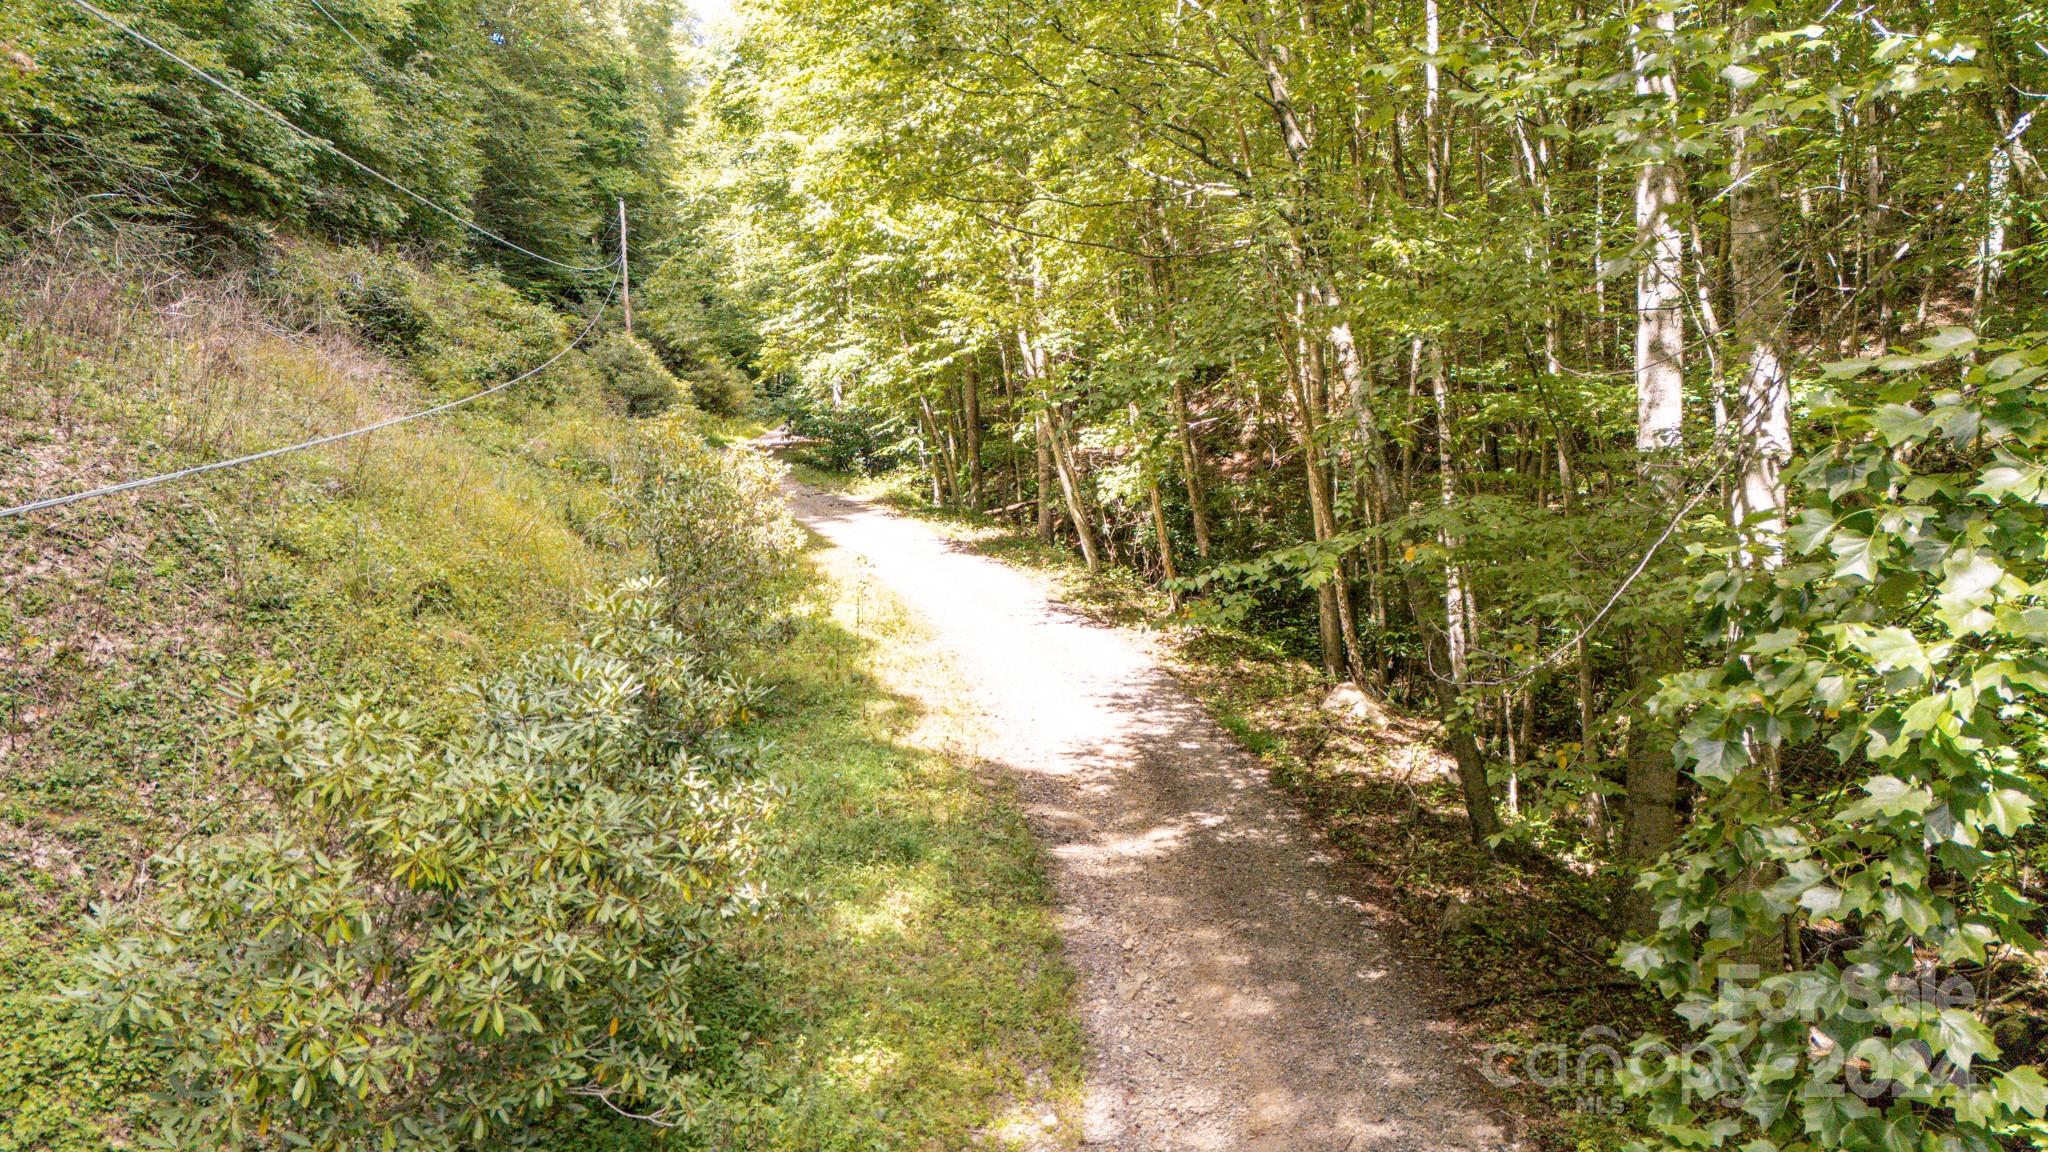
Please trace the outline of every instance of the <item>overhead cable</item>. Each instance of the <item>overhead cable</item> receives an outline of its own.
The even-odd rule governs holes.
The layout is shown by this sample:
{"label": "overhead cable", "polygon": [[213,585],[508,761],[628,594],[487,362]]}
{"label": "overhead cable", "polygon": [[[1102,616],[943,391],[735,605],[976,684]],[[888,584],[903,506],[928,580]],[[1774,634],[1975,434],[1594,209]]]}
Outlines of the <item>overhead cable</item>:
{"label": "overhead cable", "polygon": [[86,0],[68,0],[73,6],[153,50],[234,99],[281,125],[291,132],[423,206],[440,214],[480,236],[537,261],[576,273],[607,272],[614,265],[577,266],[543,255],[506,238],[448,207],[414,190],[355,157],[328,140],[300,126],[282,113],[248,95]]}
{"label": "overhead cable", "polygon": [[211,462],[156,475],[66,495],[51,497],[0,510],[0,519],[56,508],[87,500],[169,483],[212,471],[228,469],[345,440],[439,414],[499,393],[548,369],[589,338],[609,306],[617,288],[617,284],[581,332],[546,361],[518,375],[477,392],[415,412],[380,420],[368,425],[230,459]]}

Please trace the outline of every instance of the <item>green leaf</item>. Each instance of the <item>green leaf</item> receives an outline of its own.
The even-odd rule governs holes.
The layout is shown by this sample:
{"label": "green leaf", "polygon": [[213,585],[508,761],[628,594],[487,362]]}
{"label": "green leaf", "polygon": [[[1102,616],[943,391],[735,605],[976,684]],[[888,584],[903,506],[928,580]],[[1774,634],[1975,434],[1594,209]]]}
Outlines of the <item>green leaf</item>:
{"label": "green leaf", "polygon": [[2036,1068],[2023,1066],[2006,1071],[1997,1080],[1996,1091],[2000,1102],[2013,1111],[2036,1117],[2048,1114],[2048,1084]]}
{"label": "green leaf", "polygon": [[2009,496],[2035,503],[2048,502],[2048,469],[2040,466],[2022,466],[2006,463],[1987,468],[1980,475],[1979,482],[1972,493],[1993,500],[1999,500]]}
{"label": "green leaf", "polygon": [[1933,1036],[1930,1041],[1938,1055],[1944,1055],[1958,1068],[1967,1068],[1980,1056],[1997,1057],[2001,1052],[1989,1029],[1974,1015],[1959,1008],[1942,1008],[1932,1025]]}
{"label": "green leaf", "polygon": [[2032,822],[2033,799],[2016,789],[2003,788],[1991,791],[1985,798],[1985,809],[1990,823],[2004,835],[2010,837]]}
{"label": "green leaf", "polygon": [[1739,91],[1752,87],[1760,78],[1762,73],[1745,66],[1731,63],[1721,70],[1720,76],[1727,81],[1731,88]]}
{"label": "green leaf", "polygon": [[1924,647],[1912,633],[1901,627],[1889,626],[1873,630],[1861,627],[1852,628],[1847,636],[1853,647],[1869,656],[1876,670],[1882,672],[1903,668],[1912,669],[1925,674],[1931,673],[1932,666]]}
{"label": "green leaf", "polygon": [[1875,816],[1896,816],[1908,813],[1922,814],[1935,802],[1932,794],[1927,788],[1910,785],[1891,775],[1881,775],[1866,781],[1862,786],[1868,797],[1844,808],[1838,816],[1841,822],[1859,822]]}
{"label": "green leaf", "polygon": [[1799,905],[1816,917],[1823,918],[1833,915],[1842,904],[1842,894],[1840,890],[1828,885],[1818,885],[1809,888],[1799,896]]}
{"label": "green leaf", "polygon": [[1875,581],[1877,566],[1877,546],[1871,537],[1849,531],[1838,531],[1829,548],[1838,558],[1835,571],[1836,578]]}
{"label": "green leaf", "polygon": [[1931,419],[1909,406],[1901,404],[1888,404],[1878,409],[1869,419],[1873,427],[1883,438],[1887,446],[1896,446],[1902,443],[1925,438],[1932,429],[1933,423]]}

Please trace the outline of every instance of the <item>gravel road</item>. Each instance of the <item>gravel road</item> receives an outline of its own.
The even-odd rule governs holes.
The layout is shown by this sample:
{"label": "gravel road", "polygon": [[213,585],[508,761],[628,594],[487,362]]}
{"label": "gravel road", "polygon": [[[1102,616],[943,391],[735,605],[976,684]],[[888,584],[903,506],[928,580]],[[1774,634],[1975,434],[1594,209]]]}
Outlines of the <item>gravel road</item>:
{"label": "gravel road", "polygon": [[1274,789],[1256,760],[1238,748],[1151,655],[1143,639],[1090,621],[1054,602],[1038,582],[912,521],[864,502],[790,485],[790,502],[799,520],[832,544],[865,557],[875,578],[924,618],[954,656],[963,691],[986,718],[976,755],[1013,773],[1047,853],[1069,962],[1081,976],[1078,1006],[1091,1046],[1082,1127],[1084,1147],[1141,1150],[1482,1150],[1514,1147],[1504,1114],[1476,1074],[1468,1044],[1430,1011],[1354,898],[1347,872]]}

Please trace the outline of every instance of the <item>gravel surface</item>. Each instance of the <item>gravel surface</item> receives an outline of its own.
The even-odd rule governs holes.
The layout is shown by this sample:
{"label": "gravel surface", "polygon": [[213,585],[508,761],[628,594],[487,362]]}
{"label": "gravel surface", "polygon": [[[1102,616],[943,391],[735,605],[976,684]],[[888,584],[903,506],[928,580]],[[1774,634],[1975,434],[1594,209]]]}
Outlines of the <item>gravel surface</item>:
{"label": "gravel surface", "polygon": [[1347,869],[1275,791],[1256,759],[1239,749],[1151,655],[1143,639],[1088,620],[1054,602],[1034,579],[874,505],[790,485],[793,511],[816,534],[864,558],[874,578],[923,616],[953,655],[965,692],[986,718],[974,755],[1014,773],[1048,856],[1068,961],[1081,976],[1078,1006],[1091,1044],[1081,1131],[1084,1146],[1128,1150],[1476,1150],[1514,1147],[1506,1115],[1479,1078],[1467,1042],[1402,979],[1399,959],[1366,920]]}

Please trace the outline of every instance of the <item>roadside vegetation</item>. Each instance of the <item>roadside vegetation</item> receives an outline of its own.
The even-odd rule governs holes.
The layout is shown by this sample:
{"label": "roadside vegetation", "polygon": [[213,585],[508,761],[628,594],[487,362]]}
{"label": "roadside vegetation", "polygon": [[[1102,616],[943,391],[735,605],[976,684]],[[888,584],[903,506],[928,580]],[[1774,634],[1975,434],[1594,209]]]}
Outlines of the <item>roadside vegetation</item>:
{"label": "roadside vegetation", "polygon": [[953,680],[945,652],[853,556],[815,550],[789,636],[753,668],[768,690],[760,723],[770,773],[786,787],[787,848],[772,859],[767,877],[785,910],[736,942],[725,977],[736,994],[717,1023],[733,1044],[720,1055],[734,1072],[732,1146],[800,1152],[878,1148],[1063,1147],[1073,1143],[1081,1086],[1082,1040],[1039,854],[1006,775],[973,759],[975,715],[964,701],[936,707],[918,701],[948,701]]}
{"label": "roadside vegetation", "polygon": [[[189,4],[138,16],[157,40],[286,107],[353,100],[345,143],[413,186],[448,195],[500,237],[545,238],[515,250],[355,178],[233,101],[190,105],[189,75],[66,6],[38,3],[0,15],[0,117],[10,132],[0,214],[0,506],[291,445],[516,384],[446,413],[319,448],[0,522],[0,1027],[0,1150],[186,1147],[874,1148],[1054,1140],[1078,1081],[1078,1047],[1034,848],[1007,796],[949,749],[909,739],[918,726],[877,676],[921,660],[872,595],[845,625],[833,613],[849,592],[803,557],[770,462],[733,443],[755,434],[745,335],[709,280],[717,260],[661,191],[686,86],[673,71],[673,12],[657,4],[626,14],[638,41],[576,5],[540,5],[475,26],[434,11],[357,27],[275,25]],[[621,197],[638,232],[635,331],[626,331],[622,287],[545,262],[602,264]],[[485,124],[580,142],[474,153],[462,141]],[[385,113],[415,134],[378,133]]]}
{"label": "roadside vegetation", "polygon": [[[291,1133],[320,1145],[376,1145],[391,1128],[414,1147],[492,1139],[589,1148],[955,1146],[977,1132],[1046,1138],[1077,1087],[1079,1049],[1034,847],[1015,807],[944,739],[963,717],[916,717],[889,683],[933,667],[910,624],[854,576],[817,572],[779,506],[774,466],[748,450],[719,448],[734,426],[683,406],[640,420],[597,358],[574,354],[521,392],[354,445],[218,473],[163,492],[83,506],[60,524],[7,526],[5,868],[0,1147],[71,1152],[163,1136],[197,1147]],[[179,282],[172,302],[85,257],[14,264],[6,300],[8,474],[58,489],[234,453],[404,410],[502,372],[513,352],[581,322],[454,272],[309,244],[281,253],[278,273]],[[349,295],[363,270],[396,284],[375,315],[405,319],[411,355],[385,350]],[[599,914],[579,943],[531,933]]]}

